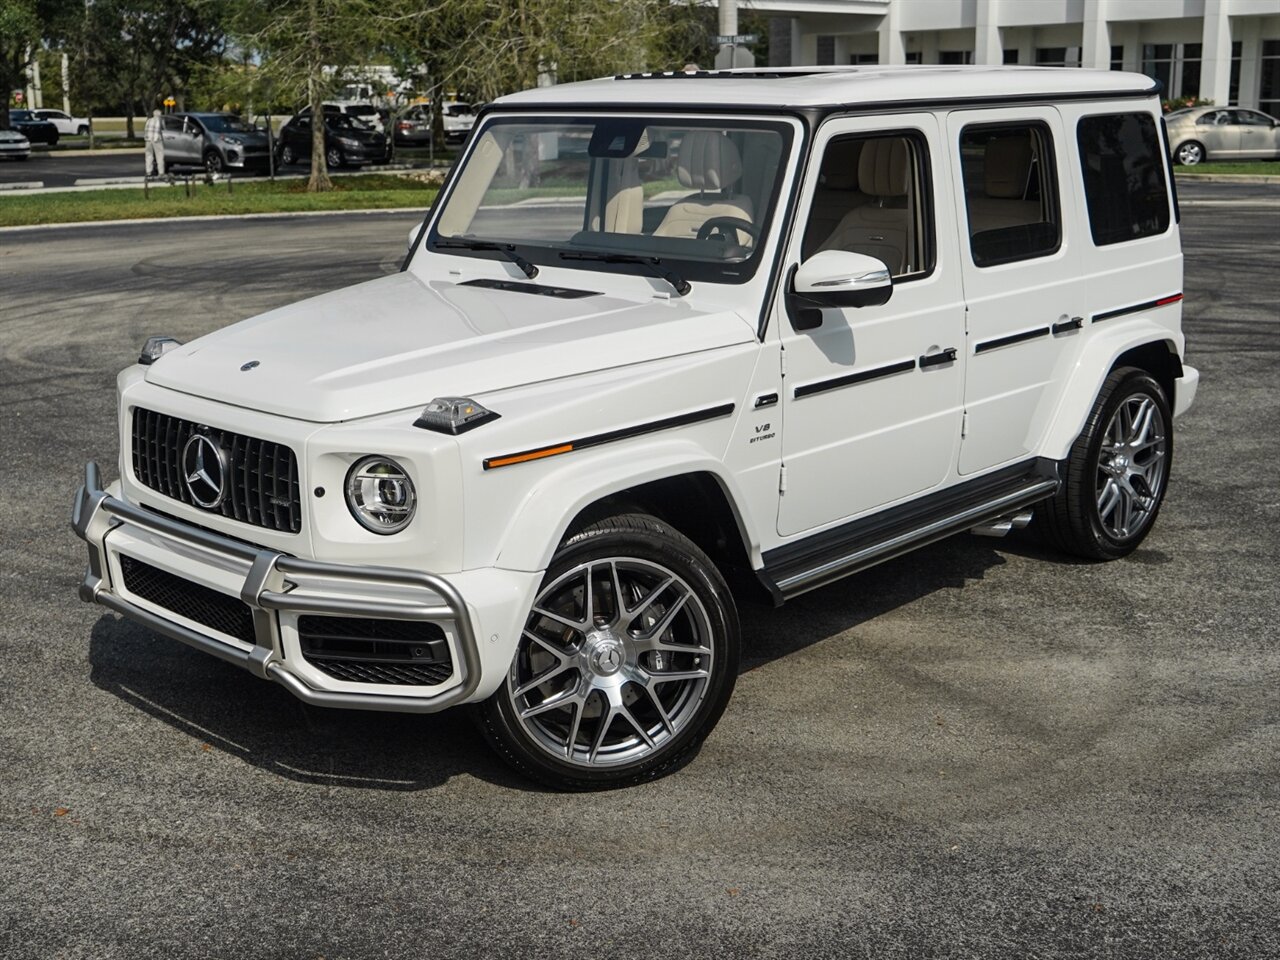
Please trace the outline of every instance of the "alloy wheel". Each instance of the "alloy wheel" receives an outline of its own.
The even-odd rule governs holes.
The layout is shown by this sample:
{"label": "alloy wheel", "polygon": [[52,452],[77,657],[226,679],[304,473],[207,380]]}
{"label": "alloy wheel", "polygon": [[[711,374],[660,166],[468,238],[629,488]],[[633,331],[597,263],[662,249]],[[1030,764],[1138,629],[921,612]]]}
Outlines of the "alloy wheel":
{"label": "alloy wheel", "polygon": [[1099,450],[1096,481],[1096,502],[1099,519],[1106,534],[1119,541],[1127,540],[1143,532],[1152,519],[1160,502],[1166,477],[1167,431],[1162,412],[1153,398],[1144,393],[1136,393],[1125,398],[1116,409],[1104,433]]}

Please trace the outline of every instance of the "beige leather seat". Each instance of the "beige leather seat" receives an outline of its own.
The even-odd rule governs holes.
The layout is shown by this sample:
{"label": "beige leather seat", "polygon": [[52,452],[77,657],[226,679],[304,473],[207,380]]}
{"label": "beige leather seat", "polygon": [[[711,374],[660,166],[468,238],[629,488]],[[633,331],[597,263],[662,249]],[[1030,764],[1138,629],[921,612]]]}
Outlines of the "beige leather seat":
{"label": "beige leather seat", "polygon": [[904,138],[879,138],[864,141],[858,163],[858,184],[860,191],[870,197],[869,202],[846,213],[819,250],[841,249],[866,254],[884,262],[895,277],[915,267],[908,262],[911,248],[912,223],[907,201],[911,178],[911,150]]}
{"label": "beige leather seat", "polygon": [[[684,135],[677,156],[677,176],[682,186],[698,190],[700,194],[675,202],[654,231],[653,236],[695,238],[699,229],[713,217],[733,217],[753,223],[753,204],[748,196],[728,192],[742,176],[742,161],[736,145],[724,134],[714,131],[690,131]],[[739,244],[748,244],[752,241],[745,232],[737,231]]]}
{"label": "beige leather seat", "polygon": [[1026,135],[995,138],[987,142],[984,150],[983,193],[967,197],[971,235],[990,230],[1039,222],[1042,218],[1039,201],[1022,199],[1027,195],[1033,155],[1030,138]]}
{"label": "beige leather seat", "polygon": [[818,184],[815,191],[802,247],[802,257],[806,259],[819,249],[819,245],[832,235],[843,217],[851,210],[866,203],[869,198],[858,189],[858,169],[863,141],[857,138],[832,141],[824,151]]}

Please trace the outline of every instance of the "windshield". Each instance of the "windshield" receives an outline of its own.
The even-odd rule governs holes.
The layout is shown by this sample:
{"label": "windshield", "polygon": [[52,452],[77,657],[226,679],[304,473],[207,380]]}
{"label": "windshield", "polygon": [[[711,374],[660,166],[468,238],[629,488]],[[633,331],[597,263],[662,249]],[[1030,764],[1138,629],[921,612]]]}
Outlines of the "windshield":
{"label": "windshield", "polygon": [[444,115],[452,117],[472,116],[475,112],[472,106],[468,104],[446,104],[444,107]]}
{"label": "windshield", "polygon": [[[560,264],[583,253],[620,254],[660,259],[690,278],[744,283],[754,273],[775,204],[792,129],[789,124],[765,121],[616,118],[547,120],[499,119],[488,124],[469,153],[432,228],[431,247],[448,238],[516,244],[521,255],[536,263]],[[456,253],[457,243],[443,247]]]}
{"label": "windshield", "polygon": [[345,131],[365,131],[369,129],[345,114],[326,114],[325,118],[326,124],[330,129]]}
{"label": "windshield", "polygon": [[377,113],[376,108],[371,105],[363,104],[365,105],[351,105],[346,108],[348,114],[359,116],[371,116]]}
{"label": "windshield", "polygon": [[252,128],[243,121],[240,117],[232,115],[201,116],[200,120],[209,131],[217,133],[246,133],[253,132]]}

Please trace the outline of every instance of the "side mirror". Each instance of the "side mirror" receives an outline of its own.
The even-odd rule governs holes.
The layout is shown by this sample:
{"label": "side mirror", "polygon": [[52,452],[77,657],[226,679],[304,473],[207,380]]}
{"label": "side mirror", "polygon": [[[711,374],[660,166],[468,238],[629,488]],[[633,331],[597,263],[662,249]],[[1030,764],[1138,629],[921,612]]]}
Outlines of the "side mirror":
{"label": "side mirror", "polygon": [[892,292],[892,278],[889,268],[877,259],[864,254],[841,250],[827,250],[816,254],[800,264],[793,274],[791,293],[808,305],[820,307],[855,308],[881,305],[890,299]]}

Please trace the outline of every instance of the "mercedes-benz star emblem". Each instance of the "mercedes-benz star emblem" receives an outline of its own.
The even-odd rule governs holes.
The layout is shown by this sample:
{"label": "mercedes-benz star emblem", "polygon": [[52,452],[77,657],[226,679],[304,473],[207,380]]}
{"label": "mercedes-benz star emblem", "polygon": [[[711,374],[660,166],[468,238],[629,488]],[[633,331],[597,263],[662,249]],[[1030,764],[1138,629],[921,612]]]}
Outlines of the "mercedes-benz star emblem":
{"label": "mercedes-benz star emblem", "polygon": [[195,434],[184,444],[182,459],[185,482],[192,499],[197,505],[206,509],[218,508],[225,496],[225,479],[227,472],[226,454],[214,441],[204,434]]}
{"label": "mercedes-benz star emblem", "polygon": [[244,372],[251,370],[259,366],[260,362],[257,360],[251,360],[241,365],[240,370]]}

